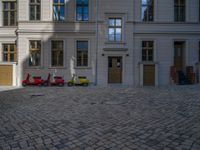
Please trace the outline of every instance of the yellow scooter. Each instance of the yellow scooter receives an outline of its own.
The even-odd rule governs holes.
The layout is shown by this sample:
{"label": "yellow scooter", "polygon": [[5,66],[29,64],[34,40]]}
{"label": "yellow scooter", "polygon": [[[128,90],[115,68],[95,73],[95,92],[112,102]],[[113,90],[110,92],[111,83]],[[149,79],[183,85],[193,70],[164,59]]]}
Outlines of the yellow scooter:
{"label": "yellow scooter", "polygon": [[76,85],[84,86],[88,86],[89,84],[89,80],[84,76],[78,76],[74,74],[71,80],[70,79],[67,83],[68,86],[78,86]]}

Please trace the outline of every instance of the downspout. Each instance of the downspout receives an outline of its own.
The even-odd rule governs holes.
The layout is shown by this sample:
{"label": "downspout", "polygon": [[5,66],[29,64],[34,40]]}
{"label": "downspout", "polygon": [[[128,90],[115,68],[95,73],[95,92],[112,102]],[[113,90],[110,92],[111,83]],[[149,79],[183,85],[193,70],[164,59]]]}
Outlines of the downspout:
{"label": "downspout", "polygon": [[99,32],[98,27],[98,23],[99,9],[99,0],[96,0],[96,51],[95,58],[96,56],[95,61],[96,61],[95,64],[95,85],[97,85],[98,75],[98,68],[97,70],[98,64],[98,54],[99,40],[98,42],[99,38],[99,34],[98,36]]}

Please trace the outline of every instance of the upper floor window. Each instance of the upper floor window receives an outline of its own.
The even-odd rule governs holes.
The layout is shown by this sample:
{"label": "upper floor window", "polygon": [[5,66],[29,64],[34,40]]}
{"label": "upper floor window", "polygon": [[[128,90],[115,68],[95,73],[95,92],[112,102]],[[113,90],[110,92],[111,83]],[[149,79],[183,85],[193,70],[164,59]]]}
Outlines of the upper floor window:
{"label": "upper floor window", "polygon": [[6,26],[16,26],[17,22],[17,12],[16,1],[3,1],[3,25]]}
{"label": "upper floor window", "polygon": [[54,21],[64,21],[65,19],[65,0],[54,0],[53,3],[53,17]]}
{"label": "upper floor window", "polygon": [[80,67],[87,67],[88,65],[88,41],[77,41],[77,66]]}
{"label": "upper floor window", "polygon": [[16,46],[15,44],[3,44],[3,61],[6,62],[16,62],[17,61],[17,57]]}
{"label": "upper floor window", "polygon": [[40,66],[41,64],[41,41],[30,41],[29,44],[30,45],[29,48],[29,54],[30,52],[29,57],[29,66]]}
{"label": "upper floor window", "polygon": [[60,67],[64,66],[63,65],[63,41],[52,41],[51,46],[52,44],[51,48],[52,46],[52,51],[51,56],[52,54],[51,59],[52,57],[52,61],[51,63],[53,67],[57,67],[55,66]]}
{"label": "upper floor window", "polygon": [[153,53],[154,49],[154,42],[152,41],[142,41],[142,61],[153,61],[153,57],[154,51]]}
{"label": "upper floor window", "polygon": [[199,43],[199,49],[198,47],[199,51],[199,63],[200,61],[200,40]]}
{"label": "upper floor window", "polygon": [[185,0],[174,0],[174,18],[176,22],[184,22],[185,20]]}
{"label": "upper floor window", "polygon": [[41,1],[39,0],[30,0],[30,20],[40,20],[41,16]]}
{"label": "upper floor window", "polygon": [[200,0],[199,1],[199,23],[200,21]]}
{"label": "upper floor window", "polygon": [[88,6],[89,6],[88,0],[76,0],[76,20],[79,21],[88,21],[89,19],[89,10]]}
{"label": "upper floor window", "polygon": [[141,18],[142,16],[142,21],[153,21],[154,19],[154,0],[142,0],[142,5],[141,12],[142,10],[141,15],[142,15]]}
{"label": "upper floor window", "polygon": [[108,31],[109,33],[108,32],[108,37],[109,41],[114,42],[118,42],[122,41],[122,19],[120,18],[110,18],[108,22],[108,26],[109,24],[108,29],[109,27]]}

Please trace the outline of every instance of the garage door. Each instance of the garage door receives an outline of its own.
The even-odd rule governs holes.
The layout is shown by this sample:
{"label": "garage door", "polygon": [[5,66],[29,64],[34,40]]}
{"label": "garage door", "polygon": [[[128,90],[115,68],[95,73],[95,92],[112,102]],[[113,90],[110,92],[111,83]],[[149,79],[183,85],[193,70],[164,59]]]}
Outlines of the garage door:
{"label": "garage door", "polygon": [[155,65],[144,65],[143,76],[143,82],[144,86],[155,86]]}
{"label": "garage door", "polygon": [[13,65],[0,65],[0,86],[3,85],[12,85],[12,73],[13,75],[12,71],[13,73],[12,66]]}

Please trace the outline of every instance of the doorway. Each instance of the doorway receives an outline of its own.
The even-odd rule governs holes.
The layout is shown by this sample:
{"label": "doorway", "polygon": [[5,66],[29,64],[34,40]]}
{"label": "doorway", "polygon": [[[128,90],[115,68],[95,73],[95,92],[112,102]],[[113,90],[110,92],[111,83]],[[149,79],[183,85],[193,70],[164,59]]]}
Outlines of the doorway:
{"label": "doorway", "polygon": [[185,65],[185,42],[175,42],[174,45],[174,65],[177,71],[184,71]]}
{"label": "doorway", "polygon": [[122,83],[122,57],[108,57],[108,83]]}

